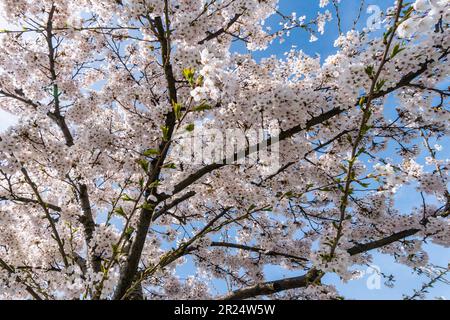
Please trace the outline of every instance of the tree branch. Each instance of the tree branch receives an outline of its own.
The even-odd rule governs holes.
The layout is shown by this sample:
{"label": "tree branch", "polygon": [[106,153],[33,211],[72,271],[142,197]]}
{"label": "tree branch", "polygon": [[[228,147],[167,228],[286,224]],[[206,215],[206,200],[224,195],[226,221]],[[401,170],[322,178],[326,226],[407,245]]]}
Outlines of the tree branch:
{"label": "tree branch", "polygon": [[211,33],[206,37],[202,40],[198,42],[199,45],[203,45],[205,42],[209,41],[218,37],[224,33],[226,33],[229,28],[234,24],[236,23],[239,18],[240,17],[244,14],[242,13],[237,13],[227,24],[227,25],[212,33]]}
{"label": "tree branch", "polygon": [[[16,277],[16,281],[24,285],[25,287],[27,292],[36,300],[42,300],[42,298],[36,293],[34,289],[30,286],[23,280],[17,275]],[[7,264],[4,260],[0,258],[0,266],[10,274],[15,274],[15,270]]]}
{"label": "tree branch", "polygon": [[213,242],[212,241],[211,246],[216,247],[222,247],[239,249],[249,251],[260,253],[269,256],[280,256],[295,260],[298,260],[306,262],[308,259],[289,254],[278,252],[279,251],[268,250],[261,248],[244,245],[232,243],[222,242]]}
{"label": "tree branch", "polygon": [[[118,284],[114,293],[114,299],[120,299],[124,296],[136,277],[139,263],[153,215],[155,211],[142,208],[140,214],[135,237],[133,242],[127,259],[122,269]],[[168,90],[169,102],[172,104],[177,103],[177,96],[176,81],[173,72],[170,54],[171,47],[170,38],[170,30],[167,3],[166,1],[166,29],[165,31],[161,17],[157,17],[153,20],[149,19],[150,24],[153,21],[155,28],[155,32],[161,45],[161,57]],[[167,156],[176,122],[175,112],[171,111],[166,116],[165,126],[167,130],[167,136],[163,138],[159,147],[160,155],[151,162],[151,172],[146,186],[153,185],[159,178],[162,166]],[[153,186],[145,197],[156,196],[156,188]]]}
{"label": "tree branch", "polygon": [[24,176],[26,181],[32,189],[40,205],[44,211],[46,217],[51,227],[55,241],[56,241],[64,263],[67,268],[69,265],[68,259],[64,249],[64,244],[60,237],[54,221],[49,212],[47,207],[46,207],[45,203],[42,199],[40,194],[36,186],[29,176],[27,171],[26,169],[22,167],[21,170]]}
{"label": "tree branch", "polygon": [[[266,282],[249,287],[237,290],[224,297],[223,300],[231,300],[252,298],[257,296],[273,294],[279,292],[291,289],[306,287],[310,284],[320,279],[324,275],[322,272],[312,268],[308,273],[302,276],[294,277],[273,281]],[[419,229],[411,229],[399,232],[385,238],[364,244],[359,244],[347,250],[350,255],[354,255],[382,247],[415,234],[419,232]]]}

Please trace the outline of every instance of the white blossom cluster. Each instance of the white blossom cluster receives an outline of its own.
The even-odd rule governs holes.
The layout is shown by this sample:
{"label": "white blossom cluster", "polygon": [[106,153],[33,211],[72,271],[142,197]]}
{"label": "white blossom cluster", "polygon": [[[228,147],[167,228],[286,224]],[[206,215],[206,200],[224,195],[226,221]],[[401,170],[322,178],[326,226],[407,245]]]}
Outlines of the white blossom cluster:
{"label": "white blossom cluster", "polygon": [[[449,160],[440,158],[449,132],[448,83],[449,66],[449,2],[444,0],[417,0],[400,11],[399,21],[395,21],[396,0],[383,23],[383,33],[353,30],[342,33],[334,43],[336,52],[326,57],[312,56],[299,48],[289,48],[283,57],[269,56],[257,61],[252,52],[269,48],[298,26],[311,41],[327,32],[334,18],[329,0],[316,1],[320,11],[309,23],[302,13],[281,15],[277,0],[184,0],[62,1],[0,0],[2,11],[12,30],[0,30],[0,108],[19,117],[17,124],[0,134],[0,299],[111,299],[140,292],[145,299],[211,299],[266,283],[266,266],[275,265],[298,275],[316,274],[315,282],[290,290],[272,293],[279,299],[339,299],[336,288],[322,284],[317,274],[336,273],[346,282],[354,278],[351,267],[369,263],[377,250],[412,268],[425,267],[429,261],[424,241],[450,247],[448,172]],[[260,129],[278,136],[279,169],[269,176],[260,169],[268,163],[206,163],[189,161],[178,153],[187,149],[189,133],[213,129],[221,132],[235,127],[245,132]],[[398,192],[408,185],[414,188],[412,212],[396,210]],[[277,18],[281,24],[270,29],[266,24],[268,18]],[[228,292],[215,289],[217,279],[227,284]],[[180,277],[179,269],[190,267],[190,276]],[[246,51],[235,52],[235,42],[245,45]],[[251,145],[246,140],[241,149],[249,154]],[[200,143],[206,148],[211,142],[207,138]]]}

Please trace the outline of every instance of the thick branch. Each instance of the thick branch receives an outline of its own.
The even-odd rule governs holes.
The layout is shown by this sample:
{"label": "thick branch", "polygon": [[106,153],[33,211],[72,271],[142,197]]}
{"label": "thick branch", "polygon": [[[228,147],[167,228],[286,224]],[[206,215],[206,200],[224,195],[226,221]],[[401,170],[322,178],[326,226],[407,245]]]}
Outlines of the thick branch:
{"label": "thick branch", "polygon": [[[305,287],[319,279],[323,276],[323,273],[312,268],[306,275],[262,283],[247,288],[239,289],[224,297],[224,300],[246,299],[264,295],[272,294],[286,290]],[[410,229],[399,232],[385,238],[364,244],[359,244],[347,250],[350,255],[354,255],[376,249],[413,235],[421,231],[417,229]]]}
{"label": "thick branch", "polygon": [[313,269],[306,274],[302,276],[294,277],[273,281],[266,282],[249,287],[237,290],[227,296],[224,297],[223,300],[237,300],[246,299],[262,295],[268,295],[287,290],[292,289],[298,288],[305,287],[312,283],[316,282],[323,274],[319,270]]}
{"label": "thick branch", "polygon": [[413,235],[419,232],[419,229],[410,229],[406,230],[396,233],[392,234],[392,235],[382,239],[374,241],[364,244],[358,244],[351,248],[346,251],[351,255],[355,255],[358,254],[375,249],[380,248],[387,245],[397,241]]}
{"label": "thick branch", "polygon": [[229,21],[225,27],[223,27],[216,31],[210,34],[202,40],[198,42],[199,45],[203,45],[205,42],[209,41],[218,37],[224,33],[226,33],[229,28],[234,24],[236,23],[240,16],[241,18],[242,14],[243,13],[238,13]]}
{"label": "thick branch", "polygon": [[158,218],[169,210],[175,207],[179,204],[192,197],[196,195],[196,192],[194,191],[190,191],[180,197],[165,205],[160,209],[154,213],[152,217],[152,221],[156,221]]}
{"label": "thick branch", "polygon": [[[0,201],[9,201],[16,202],[27,203],[40,204],[38,200],[22,197],[11,195],[11,197],[0,197]],[[50,203],[46,202],[44,202],[45,206],[50,209],[55,211],[60,212],[61,210],[61,208],[60,207]]]}
{"label": "thick branch", "polygon": [[96,225],[94,221],[90,203],[87,187],[84,183],[79,186],[79,193],[81,205],[83,213],[79,220],[83,226],[84,231],[85,235],[86,245],[88,246],[88,250],[91,251],[89,255],[90,263],[92,267],[95,272],[101,272],[101,260],[94,252],[94,248],[89,249],[89,245],[93,237],[95,230]]}
{"label": "thick branch", "polygon": [[[126,262],[122,269],[120,278],[114,294],[114,299],[121,299],[132,284],[136,276],[140,259],[147,235],[152,219],[153,211],[146,208],[142,208],[140,214],[135,237],[133,242]],[[161,17],[156,17],[154,21],[156,34],[161,45],[161,53],[165,77],[166,79],[169,99],[172,104],[177,103],[177,94],[176,83],[170,59],[170,52],[171,48],[170,39],[170,26],[166,25],[167,33],[164,27]],[[165,126],[167,130],[167,136],[162,141],[159,147],[160,154],[151,164],[152,169],[148,181],[147,186],[152,184],[159,179],[162,166],[166,158],[170,145],[176,122],[176,117],[174,111],[170,111],[166,116]],[[156,195],[156,188],[152,187],[149,191],[147,196]],[[169,24],[168,17],[166,11],[166,24]],[[168,4],[166,2],[166,10]]]}
{"label": "thick branch", "polygon": [[260,253],[269,256],[280,256],[295,260],[298,260],[306,262],[308,259],[301,257],[272,250],[266,250],[262,248],[232,243],[222,242],[213,242],[212,241],[211,246],[216,247],[220,247],[233,248],[243,250]]}

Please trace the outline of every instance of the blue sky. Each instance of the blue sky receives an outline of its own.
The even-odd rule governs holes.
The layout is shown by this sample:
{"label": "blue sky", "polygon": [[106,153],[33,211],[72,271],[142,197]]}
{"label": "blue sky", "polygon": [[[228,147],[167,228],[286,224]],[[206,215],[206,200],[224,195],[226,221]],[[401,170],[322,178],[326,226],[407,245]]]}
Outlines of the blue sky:
{"label": "blue sky", "polygon": [[[394,262],[392,257],[386,255],[376,254],[374,260],[374,265],[378,266],[384,274],[393,274],[396,280],[394,288],[389,288],[382,283],[380,289],[369,290],[366,284],[368,277],[365,276],[358,280],[354,280],[343,284],[335,275],[327,275],[324,279],[325,283],[334,284],[345,297],[351,299],[401,299],[403,293],[411,294],[414,289],[418,289],[426,278],[420,277],[412,273],[410,269]],[[338,35],[336,19],[326,24],[325,34],[319,37],[318,41],[311,43],[309,39],[309,34],[302,30],[294,30],[282,45],[276,42],[267,50],[252,53],[254,57],[258,59],[272,55],[282,58],[284,52],[288,51],[294,45],[308,54],[313,55],[318,54],[322,57],[322,61],[329,55],[337,51],[333,44]],[[316,17],[318,11],[324,11],[318,7],[318,0],[280,0],[280,11],[286,14],[294,11],[298,16],[307,15],[307,21]],[[357,16],[359,8],[359,0],[342,0],[340,7],[343,28],[345,32],[352,27],[353,19]],[[414,187],[402,187],[397,196],[397,208],[407,213],[416,204]],[[449,263],[450,249],[445,249],[428,243],[426,247],[430,256],[430,262],[439,265],[445,266]],[[363,10],[358,29],[365,27],[371,13],[367,13],[367,6],[376,5],[383,9],[393,4],[393,0],[366,0],[366,5]],[[277,279],[286,276],[299,275],[295,273],[287,272],[279,267],[269,267],[265,269],[268,280]],[[438,284],[430,291],[429,298],[444,296],[450,299],[450,287],[443,284]],[[15,123],[16,119],[0,109],[0,132]],[[448,139],[443,144],[444,150],[439,154],[441,158],[450,158],[450,153],[448,149]],[[180,274],[189,275],[192,270],[189,266],[180,269]],[[242,44],[236,44],[235,49],[241,52],[246,51]],[[276,26],[277,20],[271,17],[266,24]],[[330,4],[327,8],[334,14],[334,7]],[[217,288],[223,288],[223,284],[217,282]],[[358,270],[367,270],[362,265]],[[396,104],[394,100],[388,103]]]}

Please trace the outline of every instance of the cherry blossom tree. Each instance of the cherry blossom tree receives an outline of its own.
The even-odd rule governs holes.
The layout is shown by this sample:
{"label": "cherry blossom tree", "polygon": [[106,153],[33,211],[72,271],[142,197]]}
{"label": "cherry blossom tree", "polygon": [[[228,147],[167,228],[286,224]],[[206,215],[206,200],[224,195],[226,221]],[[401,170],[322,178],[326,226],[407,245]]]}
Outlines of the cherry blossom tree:
{"label": "cherry blossom tree", "polygon": [[[426,268],[429,264],[424,242],[450,247],[448,172],[450,162],[439,158],[439,142],[449,134],[448,88],[444,85],[449,72],[449,3],[445,0],[395,1],[382,17],[382,30],[342,30],[339,1],[320,0],[321,11],[314,20],[278,11],[278,0],[1,0],[8,28],[0,31],[0,108],[20,118],[17,124],[0,134],[0,298],[7,299],[247,299],[265,296],[276,299],[340,299],[335,287],[321,283],[324,275],[334,272],[346,282],[355,276],[350,267],[371,263],[374,252],[381,252],[414,269]],[[321,60],[293,47],[282,59],[270,57],[257,62],[250,52],[265,49],[289,36],[292,29],[301,29],[314,42],[325,32],[325,24],[337,17],[340,35],[335,41],[336,53]],[[265,131],[258,141],[245,140],[217,161],[192,161],[187,144],[190,136],[211,130],[222,132],[232,129]],[[404,185],[413,185],[418,205],[409,213],[395,209],[397,191]],[[267,282],[263,269],[270,264],[287,269],[295,276]],[[268,173],[265,160],[245,161],[265,146],[280,164]],[[176,269],[190,263],[191,276],[180,278]],[[279,28],[268,28],[264,21],[273,16],[280,20]],[[218,279],[226,282],[228,290],[216,291],[212,283]],[[249,53],[235,52],[233,43],[244,43]],[[418,156],[427,153],[427,165],[419,165]],[[395,120],[386,115],[386,110],[396,114]],[[200,148],[213,143],[203,139]]]}

